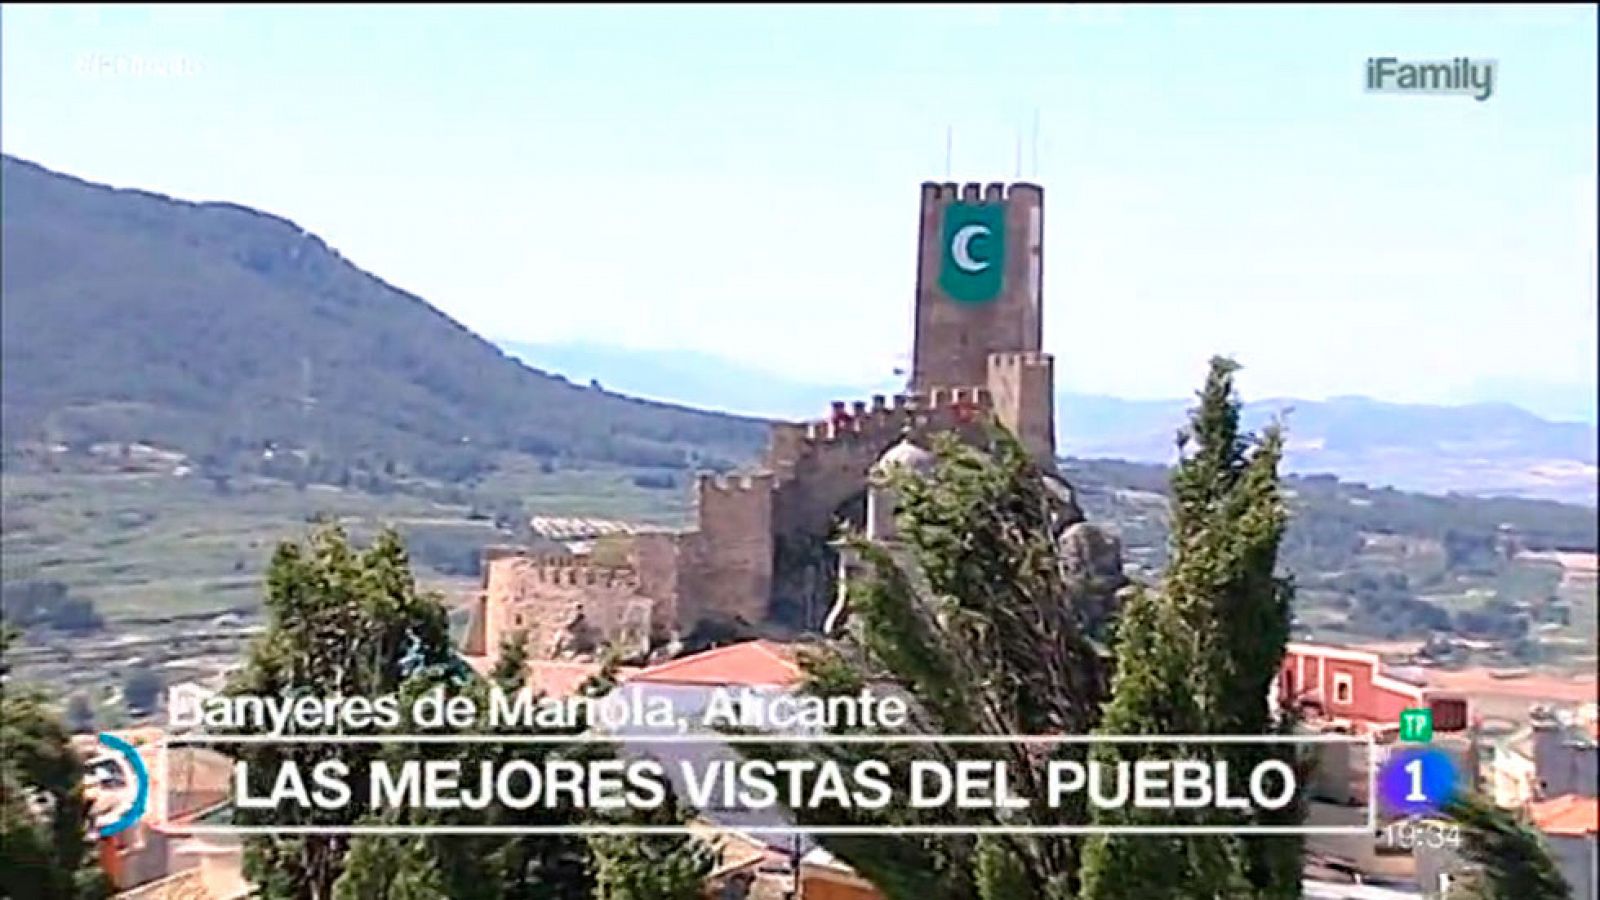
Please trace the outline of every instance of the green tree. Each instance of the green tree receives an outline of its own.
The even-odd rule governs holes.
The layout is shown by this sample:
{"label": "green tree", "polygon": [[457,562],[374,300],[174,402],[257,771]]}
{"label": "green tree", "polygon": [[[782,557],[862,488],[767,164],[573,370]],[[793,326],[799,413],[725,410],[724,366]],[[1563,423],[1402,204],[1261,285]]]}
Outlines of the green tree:
{"label": "green tree", "polygon": [[1026,897],[1034,892],[1027,881],[1028,874],[1012,850],[997,838],[985,835],[979,837],[976,847],[974,877],[980,900],[1010,900],[1015,897]]}
{"label": "green tree", "polygon": [[[1276,424],[1257,437],[1240,431],[1240,403],[1234,388],[1235,362],[1215,357],[1179,444],[1181,459],[1173,473],[1169,562],[1159,590],[1141,592],[1132,600],[1119,627],[1116,681],[1102,730],[1118,734],[1271,734],[1290,726],[1271,714],[1267,697],[1288,640],[1293,586],[1277,573],[1277,559],[1287,520],[1278,474],[1284,440]],[[1304,849],[1298,838],[1282,837],[1152,839],[1142,836],[1103,836],[1092,841],[1086,862],[1087,897],[1097,900],[1230,897],[1298,898]],[[1274,753],[1259,744],[1214,748],[1167,746],[1166,753],[1190,759],[1201,753],[1229,763],[1229,771],[1248,772]],[[1287,825],[1299,821],[1304,811],[1296,806],[1249,821],[1237,815],[1203,814],[1194,825]],[[1121,748],[1102,746],[1096,755],[1107,761],[1128,758]],[[1137,812],[1115,811],[1100,816],[1106,822],[1138,819]],[[1290,755],[1284,760],[1299,769],[1302,762]]]}
{"label": "green tree", "polygon": [[95,723],[95,711],[89,698],[83,691],[75,692],[69,697],[65,712],[65,725],[75,734],[82,734],[93,730]]}
{"label": "green tree", "polygon": [[[850,632],[832,647],[804,656],[808,691],[819,696],[852,695],[868,684],[892,684],[911,698],[920,733],[986,735],[1085,733],[1095,725],[1105,695],[1106,663],[1089,640],[1088,588],[1068,572],[1055,536],[1064,525],[1082,518],[1062,493],[1051,489],[1043,472],[1010,434],[996,428],[985,448],[963,445],[947,434],[934,440],[935,464],[924,474],[901,470],[888,477],[898,497],[898,545],[889,547],[851,538],[863,570],[848,586]],[[893,900],[968,900],[976,896],[1014,900],[1062,900],[1076,896],[1080,842],[1076,837],[997,835],[980,840],[970,834],[886,835],[819,837],[820,841]],[[862,810],[792,811],[802,824],[823,819],[839,824],[920,826],[1055,825],[1084,822],[1085,809],[1034,807],[1020,810],[915,809],[897,802],[879,814]],[[812,750],[847,766],[871,756],[902,765],[910,758],[938,754],[950,762],[970,754],[967,745],[840,744]],[[978,752],[1005,760],[1019,794],[1042,797],[1047,758],[1023,745],[995,743]],[[775,756],[793,751],[758,748],[752,754]],[[1060,748],[1057,757],[1078,755],[1076,748]]]}
{"label": "green tree", "polygon": [[[417,592],[402,542],[392,530],[384,530],[364,553],[352,547],[342,529],[325,525],[313,531],[305,542],[285,542],[276,549],[266,574],[268,626],[228,688],[230,694],[266,697],[377,697],[405,692],[416,695],[430,685],[444,683],[458,662],[450,646],[446,612],[438,596]],[[327,900],[344,867],[349,838],[337,835],[253,836],[246,842],[245,871],[264,900]],[[252,794],[265,796],[282,764],[293,761],[306,774],[320,760],[336,758],[350,766],[353,809],[366,807],[365,780],[359,776],[378,753],[373,745],[256,744],[239,746],[238,758],[249,766]],[[322,811],[286,807],[270,810],[235,810],[239,824],[337,824],[347,815],[344,810]],[[383,858],[383,848],[372,848],[370,856]]]}
{"label": "green tree", "polygon": [[[591,887],[588,847],[581,836],[516,834],[504,836],[440,837],[434,841],[435,855],[453,891],[454,900],[588,900]],[[483,712],[487,710],[491,688],[513,695],[527,688],[529,657],[525,633],[515,631],[503,640],[496,663],[487,680],[475,681],[467,690]],[[602,748],[595,747],[536,744],[482,744],[471,747],[473,759],[490,761],[498,767],[516,759],[538,763],[563,756],[563,750],[571,750],[570,756],[598,755]],[[524,810],[493,807],[475,820],[503,827],[573,826],[581,823],[581,812],[565,808],[552,809],[536,804]],[[484,713],[475,729],[478,733],[528,734],[508,723],[495,726]],[[560,729],[556,734],[572,734],[576,730]]]}
{"label": "green tree", "polygon": [[143,715],[154,711],[159,701],[163,685],[160,675],[149,668],[142,667],[131,670],[125,678],[123,684],[124,703],[127,710],[134,715]]}
{"label": "green tree", "polygon": [[[644,836],[598,833],[589,837],[588,842],[592,854],[593,900],[699,900],[704,896],[705,882],[717,861],[712,849],[691,836]],[[628,818],[635,823],[649,825],[680,824],[684,818],[674,802],[652,811],[634,813]]]}
{"label": "green tree", "polygon": [[[597,896],[622,900],[673,900],[678,897],[698,897],[710,862],[687,838],[615,836],[587,841],[582,836],[529,833],[501,835],[429,835],[416,838],[364,835],[353,841],[334,889],[336,900],[586,900]],[[585,822],[581,810],[536,805],[520,810],[495,806],[483,811],[391,810],[367,820],[373,824],[446,826],[465,824],[520,828],[575,827]],[[420,757],[461,759],[464,771],[475,771],[482,762],[499,768],[515,759],[536,764],[555,758],[599,759],[609,751],[602,745],[508,744],[478,743],[392,748],[387,756],[395,760]],[[503,641],[494,669],[486,679],[471,678],[453,688],[473,701],[480,713],[472,733],[527,736],[529,732],[510,723],[494,724],[488,717],[491,689],[514,694],[527,687],[526,635],[514,632]],[[582,689],[588,696],[600,696],[615,684],[613,662]],[[405,690],[436,689],[436,684],[412,679]],[[581,727],[552,733],[575,734]]]}
{"label": "green tree", "polygon": [[1463,795],[1451,803],[1444,811],[1460,824],[1462,836],[1461,854],[1471,866],[1465,877],[1449,894],[1450,900],[1569,900],[1570,890],[1538,832],[1478,795]]}
{"label": "green tree", "polygon": [[[1101,731],[1108,734],[1197,734],[1205,732],[1205,714],[1193,682],[1203,662],[1194,632],[1170,598],[1155,590],[1141,589],[1131,593],[1118,626],[1116,675]],[[1083,896],[1086,900],[1232,897],[1242,886],[1233,878],[1228,839],[1214,836],[1099,835],[1089,838],[1084,853]],[[1099,745],[1093,752],[1094,761],[1107,765],[1143,758],[1196,758],[1207,751],[1203,746],[1159,745]],[[1120,809],[1097,811],[1095,824],[1123,826],[1175,823],[1172,812]],[[1197,816],[1184,816],[1178,824],[1206,824]]]}
{"label": "green tree", "polygon": [[333,900],[452,900],[437,869],[433,864],[433,854],[425,836],[397,837],[385,835],[362,835],[352,842],[342,873],[334,885]]}
{"label": "green tree", "polygon": [[4,656],[15,636],[9,628],[0,628],[0,771],[0,896],[22,900],[93,900],[110,896],[111,886],[92,858],[86,835],[90,823],[82,789],[82,769],[68,742],[68,735],[40,693],[12,684]]}

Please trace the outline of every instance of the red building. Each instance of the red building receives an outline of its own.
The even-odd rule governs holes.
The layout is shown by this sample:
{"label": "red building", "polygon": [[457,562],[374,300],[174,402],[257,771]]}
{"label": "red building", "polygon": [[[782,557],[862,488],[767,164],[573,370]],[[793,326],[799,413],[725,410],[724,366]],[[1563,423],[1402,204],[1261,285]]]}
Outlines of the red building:
{"label": "red building", "polygon": [[1359,731],[1388,730],[1396,728],[1403,709],[1426,708],[1433,711],[1433,731],[1441,733],[1464,732],[1469,725],[1468,699],[1457,693],[1428,688],[1422,671],[1387,670],[1377,653],[1329,645],[1292,643],[1288,644],[1273,699],[1282,707],[1294,708],[1310,719],[1343,720]]}

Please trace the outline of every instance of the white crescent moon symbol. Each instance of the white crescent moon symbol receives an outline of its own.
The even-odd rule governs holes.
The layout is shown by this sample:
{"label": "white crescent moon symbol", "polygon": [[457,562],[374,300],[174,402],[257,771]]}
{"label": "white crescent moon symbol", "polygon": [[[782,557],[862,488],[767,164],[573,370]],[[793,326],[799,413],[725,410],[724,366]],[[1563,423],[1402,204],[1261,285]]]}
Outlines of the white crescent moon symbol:
{"label": "white crescent moon symbol", "polygon": [[970,252],[970,242],[976,237],[989,235],[992,231],[988,226],[973,224],[964,227],[957,231],[952,239],[950,248],[952,257],[958,268],[969,273],[976,273],[984,270],[991,264],[987,261],[974,260]]}

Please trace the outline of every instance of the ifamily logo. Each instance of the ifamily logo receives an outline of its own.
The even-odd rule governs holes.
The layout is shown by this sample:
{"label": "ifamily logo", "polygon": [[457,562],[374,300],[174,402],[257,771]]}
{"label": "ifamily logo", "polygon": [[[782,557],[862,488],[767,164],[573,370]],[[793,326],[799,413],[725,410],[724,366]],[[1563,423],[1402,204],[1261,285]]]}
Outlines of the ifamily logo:
{"label": "ifamily logo", "polygon": [[1422,61],[1403,61],[1395,57],[1377,57],[1367,59],[1365,70],[1365,91],[1370,92],[1400,93],[1461,94],[1470,95],[1480,102],[1488,99],[1494,92],[1497,70],[1497,61],[1462,57],[1446,60]]}

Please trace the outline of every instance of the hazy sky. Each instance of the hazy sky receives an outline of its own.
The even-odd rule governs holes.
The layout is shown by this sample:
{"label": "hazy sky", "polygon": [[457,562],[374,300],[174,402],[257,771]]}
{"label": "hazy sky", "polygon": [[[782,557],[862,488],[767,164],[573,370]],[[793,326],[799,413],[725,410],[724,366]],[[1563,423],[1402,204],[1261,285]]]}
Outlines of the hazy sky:
{"label": "hazy sky", "polygon": [[[909,352],[918,183],[946,177],[946,128],[953,128],[954,180],[1013,179],[1020,132],[1024,174],[1046,186],[1046,339],[1065,387],[1137,397],[1188,394],[1213,351],[1238,355],[1251,395],[1364,393],[1399,400],[1460,400],[1505,380],[1594,389],[1596,352],[1596,17],[1594,8],[652,8],[470,7],[120,8],[6,7],[0,17],[0,136],[5,151],[87,179],[263,208],[320,235],[358,265],[418,294],[491,339],[577,340],[710,351],[797,376],[833,381],[881,378]],[[1363,93],[1363,63],[1372,56],[1495,58],[1501,68],[1490,100]],[[138,59],[170,64],[167,75],[93,68]]]}

